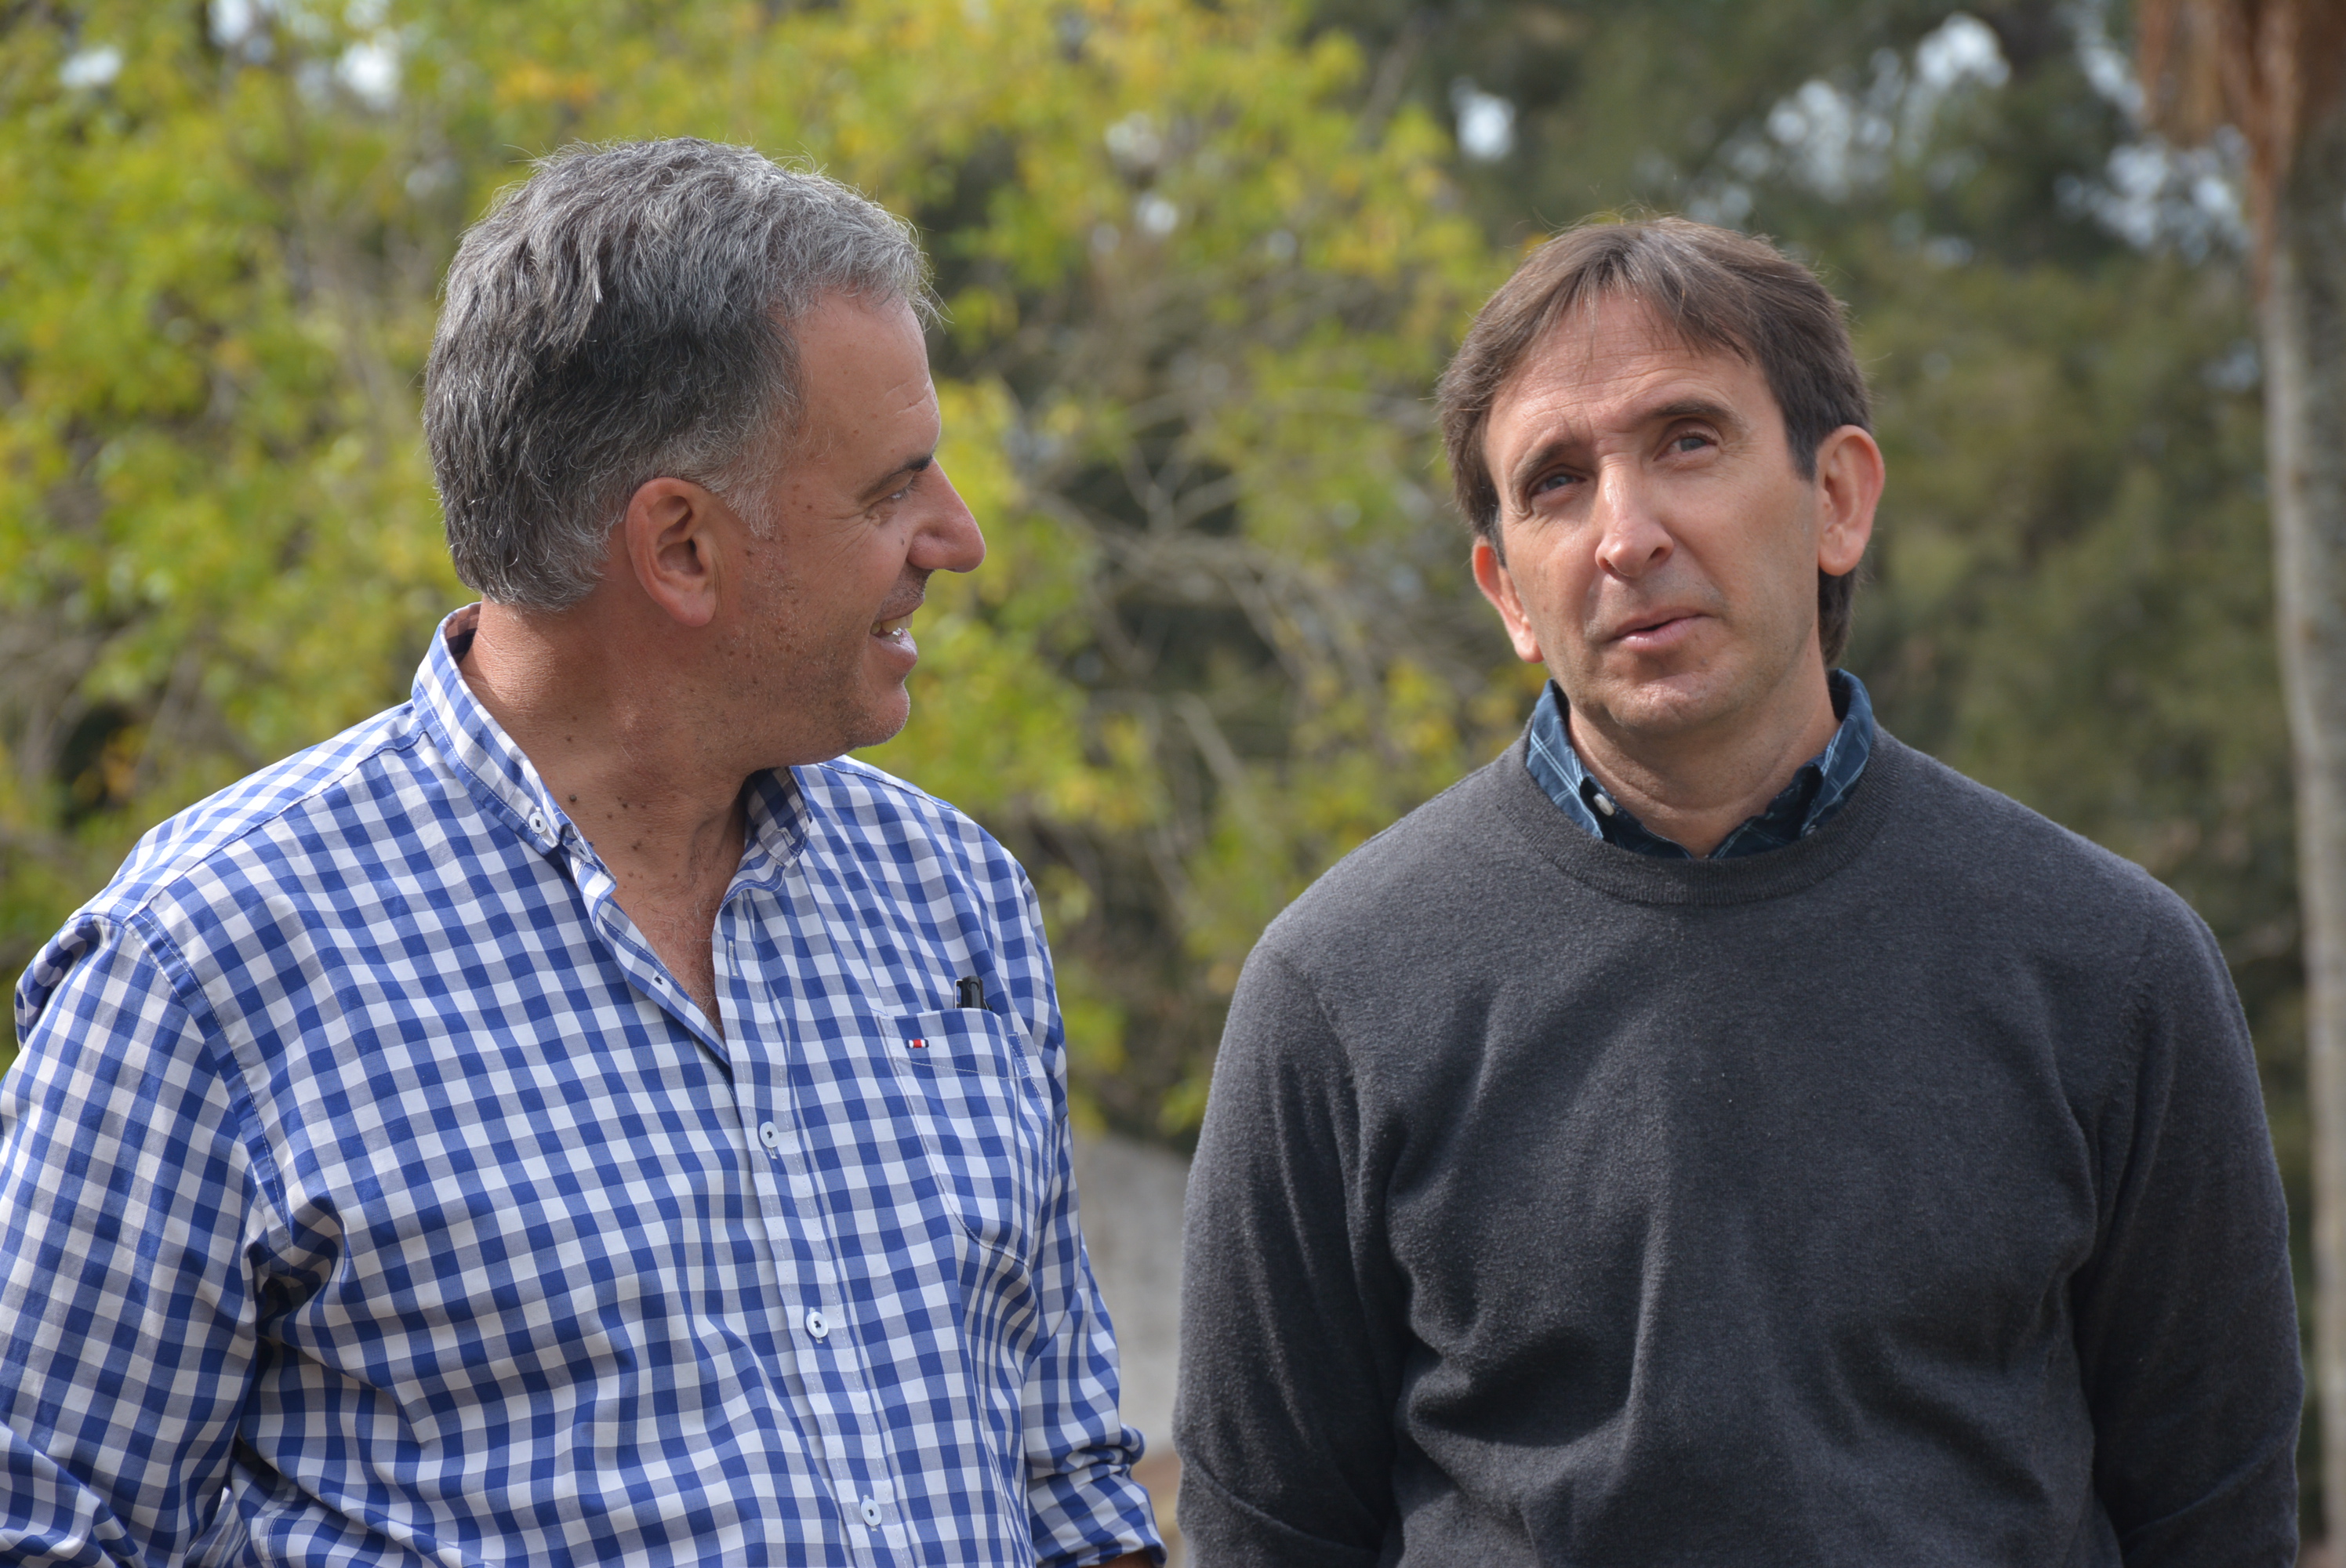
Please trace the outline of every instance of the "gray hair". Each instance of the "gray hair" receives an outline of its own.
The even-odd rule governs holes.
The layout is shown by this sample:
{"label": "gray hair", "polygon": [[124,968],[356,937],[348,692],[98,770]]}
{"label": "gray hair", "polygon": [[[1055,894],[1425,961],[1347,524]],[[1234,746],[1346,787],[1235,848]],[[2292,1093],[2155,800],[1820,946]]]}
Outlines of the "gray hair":
{"label": "gray hair", "polygon": [[466,232],[450,268],[425,378],[424,425],[455,569],[465,583],[497,602],[546,609],[566,608],[591,591],[628,497],[648,479],[668,475],[705,484],[759,518],[759,463],[774,456],[773,425],[795,433],[801,387],[790,321],[831,292],[879,303],[900,300],[933,320],[926,264],[909,225],[848,188],[809,169],[782,168],[750,148],[684,139],[564,148]]}

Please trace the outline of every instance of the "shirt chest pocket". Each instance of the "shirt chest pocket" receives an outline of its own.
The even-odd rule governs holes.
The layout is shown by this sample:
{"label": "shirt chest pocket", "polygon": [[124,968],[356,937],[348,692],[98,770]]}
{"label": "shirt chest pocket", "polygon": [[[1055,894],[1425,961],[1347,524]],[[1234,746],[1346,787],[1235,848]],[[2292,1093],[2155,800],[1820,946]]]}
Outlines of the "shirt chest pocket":
{"label": "shirt chest pocket", "polygon": [[943,1205],[974,1240],[1030,1268],[1040,1242],[1042,1207],[1050,1168],[1051,1123],[1033,1057],[1015,1023],[989,1011],[970,1007],[894,1020],[892,1044],[900,1075],[913,1091],[909,1097]]}

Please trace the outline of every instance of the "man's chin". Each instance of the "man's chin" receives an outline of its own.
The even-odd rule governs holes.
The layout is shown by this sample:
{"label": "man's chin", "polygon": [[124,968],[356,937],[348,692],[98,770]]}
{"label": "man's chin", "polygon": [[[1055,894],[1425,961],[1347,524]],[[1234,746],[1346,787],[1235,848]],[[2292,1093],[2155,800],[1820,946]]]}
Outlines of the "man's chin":
{"label": "man's chin", "polygon": [[1599,681],[1584,697],[1571,697],[1576,711],[1608,728],[1627,735],[1663,739],[1703,728],[1717,721],[1728,706],[1716,682],[1705,674],[1686,674],[1623,681]]}
{"label": "man's chin", "polygon": [[864,748],[879,746],[895,738],[906,726],[911,712],[908,696],[899,689],[892,704],[882,701],[832,714],[830,722],[812,734],[805,731],[777,747],[771,765],[776,769],[822,763]]}
{"label": "man's chin", "polygon": [[854,750],[880,746],[896,738],[905,728],[909,719],[908,712],[891,723],[875,726],[864,732],[863,738],[857,739],[846,749]]}
{"label": "man's chin", "polygon": [[888,698],[869,705],[853,716],[851,728],[854,738],[842,750],[852,751],[882,745],[892,739],[905,728],[909,721],[911,706],[908,694],[900,685]]}

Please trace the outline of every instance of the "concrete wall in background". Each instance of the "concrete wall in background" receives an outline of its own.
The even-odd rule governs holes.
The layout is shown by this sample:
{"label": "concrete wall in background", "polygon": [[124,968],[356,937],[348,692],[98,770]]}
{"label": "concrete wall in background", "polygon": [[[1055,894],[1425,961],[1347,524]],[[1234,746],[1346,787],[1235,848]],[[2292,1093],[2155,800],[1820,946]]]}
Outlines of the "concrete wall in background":
{"label": "concrete wall in background", "polygon": [[1090,1259],[1115,1328],[1122,1370],[1122,1411],[1125,1423],[1141,1430],[1148,1450],[1136,1475],[1148,1487],[1176,1564],[1181,1560],[1173,1513],[1180,1471],[1171,1443],[1171,1417],[1176,1382],[1183,1197],[1188,1171],[1187,1162],[1166,1151],[1117,1137],[1077,1138],[1074,1159],[1081,1217]]}

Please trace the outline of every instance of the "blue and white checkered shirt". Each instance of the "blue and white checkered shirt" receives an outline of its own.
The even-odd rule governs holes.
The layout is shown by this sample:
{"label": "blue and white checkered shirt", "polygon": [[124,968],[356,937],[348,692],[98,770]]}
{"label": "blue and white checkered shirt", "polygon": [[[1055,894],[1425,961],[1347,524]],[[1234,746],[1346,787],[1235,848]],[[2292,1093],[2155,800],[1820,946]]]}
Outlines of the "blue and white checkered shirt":
{"label": "blue and white checkered shirt", "polygon": [[52,1563],[1096,1563],[1158,1543],[1118,1412],[1116,1354],[1077,1228],[1066,1138],[1064,1039],[1034,892],[1011,856],[951,807],[848,759],[753,780],[746,849],[713,933],[720,1034],[615,903],[613,879],[461,677],[472,611],[435,637],[409,703],[240,783],[158,827],[35,962],[16,993],[23,1054],[0,1094],[0,1561]]}
{"label": "blue and white checkered shirt", "polygon": [[[1761,812],[1738,825],[1708,858],[1727,859],[1782,848],[1816,830],[1840,810],[1862,778],[1876,730],[1869,697],[1859,678],[1842,669],[1829,672],[1829,689],[1841,721],[1824,750],[1803,765]],[[1527,738],[1526,765],[1533,777],[1561,811],[1590,835],[1634,851],[1662,859],[1695,859],[1683,846],[1652,831],[1618,803],[1585,767],[1569,736],[1566,698],[1552,680],[1534,710]]]}

